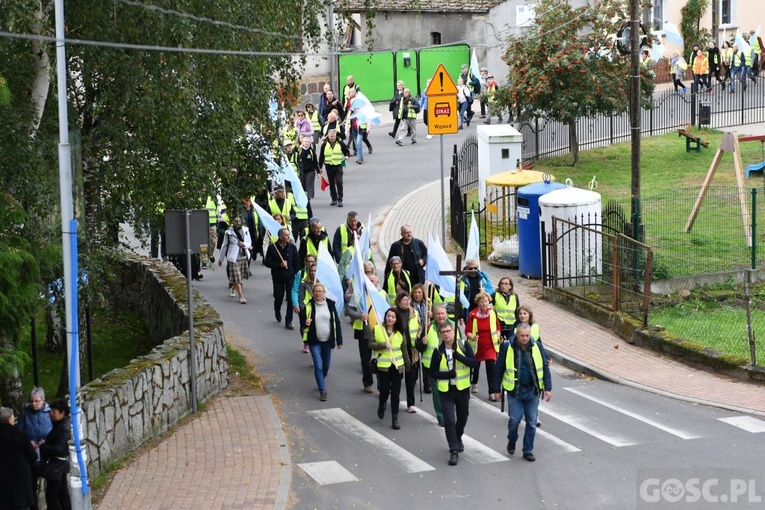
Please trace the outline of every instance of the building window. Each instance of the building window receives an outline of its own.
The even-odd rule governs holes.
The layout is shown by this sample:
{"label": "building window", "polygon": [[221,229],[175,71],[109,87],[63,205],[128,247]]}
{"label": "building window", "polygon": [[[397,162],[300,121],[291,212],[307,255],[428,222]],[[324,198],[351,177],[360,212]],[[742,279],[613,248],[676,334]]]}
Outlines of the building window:
{"label": "building window", "polygon": [[431,44],[434,45],[441,45],[441,33],[439,32],[431,32]]}
{"label": "building window", "polygon": [[652,15],[652,27],[653,31],[659,31],[663,30],[664,22],[665,21],[664,14],[664,0],[653,0]]}
{"label": "building window", "polygon": [[722,25],[728,25],[733,23],[732,8],[732,0],[720,0],[720,7],[719,11],[720,15],[720,21]]}

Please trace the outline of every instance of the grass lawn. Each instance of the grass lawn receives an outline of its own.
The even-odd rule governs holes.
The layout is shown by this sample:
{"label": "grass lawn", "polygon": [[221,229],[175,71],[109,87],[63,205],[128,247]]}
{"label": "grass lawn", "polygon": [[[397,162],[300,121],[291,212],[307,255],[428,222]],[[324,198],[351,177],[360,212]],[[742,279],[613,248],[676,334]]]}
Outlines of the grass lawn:
{"label": "grass lawn", "polygon": [[[153,347],[148,341],[148,331],[138,316],[128,312],[100,309],[92,311],[92,334],[94,358],[94,377],[98,378],[113,369],[126,366],[131,360],[150,351]],[[44,348],[46,331],[44,318],[41,314],[37,321],[37,336],[40,385],[45,389],[47,401],[53,401],[58,388],[61,371],[66,353],[47,353]],[[31,336],[27,333],[21,343],[20,349],[30,355],[30,361],[26,367],[21,381],[26,395],[33,386],[33,366],[31,360]],[[88,383],[88,369],[86,361],[81,367],[84,382]],[[81,331],[80,341],[85,343],[85,332]]]}

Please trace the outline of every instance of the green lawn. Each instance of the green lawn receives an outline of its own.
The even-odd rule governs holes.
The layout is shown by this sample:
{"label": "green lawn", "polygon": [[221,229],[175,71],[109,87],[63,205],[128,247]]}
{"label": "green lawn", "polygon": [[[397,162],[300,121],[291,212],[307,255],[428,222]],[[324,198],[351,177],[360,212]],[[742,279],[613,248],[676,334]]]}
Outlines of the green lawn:
{"label": "green lawn", "polygon": [[[115,368],[126,366],[130,361],[138,356],[146,353],[154,347],[148,342],[148,331],[138,316],[127,312],[100,309],[92,311],[94,366],[94,378],[99,377]],[[47,400],[52,401],[55,397],[66,353],[48,353],[44,348],[46,331],[44,319],[41,314],[37,322],[39,369],[40,384],[46,392]],[[25,395],[33,386],[33,366],[31,360],[31,341],[30,334],[26,333],[19,348],[30,355],[30,362],[26,365],[22,379]],[[87,362],[83,362],[81,368],[84,383],[88,383],[88,369]],[[85,343],[85,332],[81,331],[80,341]]]}

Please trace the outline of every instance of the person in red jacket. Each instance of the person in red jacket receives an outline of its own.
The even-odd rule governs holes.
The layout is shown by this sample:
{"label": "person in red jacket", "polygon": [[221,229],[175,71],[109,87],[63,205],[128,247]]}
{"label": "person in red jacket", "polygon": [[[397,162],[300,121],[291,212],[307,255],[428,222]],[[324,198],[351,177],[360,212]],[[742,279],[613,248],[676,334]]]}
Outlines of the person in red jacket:
{"label": "person in red jacket", "polygon": [[475,302],[478,306],[469,313],[466,325],[466,335],[474,351],[478,366],[471,373],[471,392],[476,393],[480,370],[480,362],[485,363],[489,396],[490,400],[495,401],[495,394],[499,392],[499,388],[494,388],[493,381],[493,375],[495,363],[500,344],[501,325],[497,313],[491,308],[491,296],[482,290],[475,298]]}

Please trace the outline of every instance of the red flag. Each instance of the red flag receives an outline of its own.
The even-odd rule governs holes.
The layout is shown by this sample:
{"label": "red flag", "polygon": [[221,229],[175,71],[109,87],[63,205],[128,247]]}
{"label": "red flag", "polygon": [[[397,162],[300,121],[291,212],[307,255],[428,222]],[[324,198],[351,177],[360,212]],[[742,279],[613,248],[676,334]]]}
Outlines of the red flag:
{"label": "red flag", "polygon": [[319,173],[318,175],[320,180],[320,185],[321,191],[325,191],[329,186],[329,182],[328,181],[323,173]]}

